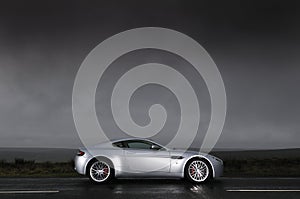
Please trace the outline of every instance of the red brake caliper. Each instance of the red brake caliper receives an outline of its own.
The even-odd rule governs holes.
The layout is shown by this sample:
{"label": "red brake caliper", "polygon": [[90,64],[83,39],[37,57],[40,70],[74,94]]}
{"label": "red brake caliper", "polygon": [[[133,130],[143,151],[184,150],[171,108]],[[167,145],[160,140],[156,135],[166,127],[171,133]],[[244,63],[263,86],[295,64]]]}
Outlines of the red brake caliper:
{"label": "red brake caliper", "polygon": [[103,171],[106,175],[108,172],[108,168],[103,168]]}
{"label": "red brake caliper", "polygon": [[192,174],[196,173],[195,172],[195,170],[193,166],[192,168]]}

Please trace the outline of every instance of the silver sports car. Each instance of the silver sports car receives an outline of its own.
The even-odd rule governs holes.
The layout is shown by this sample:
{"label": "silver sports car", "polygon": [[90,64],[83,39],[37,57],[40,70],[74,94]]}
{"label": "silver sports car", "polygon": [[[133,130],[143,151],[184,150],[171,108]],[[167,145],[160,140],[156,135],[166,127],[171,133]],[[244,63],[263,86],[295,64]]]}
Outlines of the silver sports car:
{"label": "silver sports car", "polygon": [[206,154],[192,151],[174,150],[169,149],[159,144],[147,139],[122,139],[104,143],[87,148],[80,148],[75,158],[75,170],[80,174],[87,175],[93,183],[102,183],[110,181],[113,177],[120,178],[136,177],[143,178],[149,177],[152,178],[185,178],[192,182],[198,183],[207,181],[208,179],[221,176],[223,171],[223,164],[222,160],[216,157]]}

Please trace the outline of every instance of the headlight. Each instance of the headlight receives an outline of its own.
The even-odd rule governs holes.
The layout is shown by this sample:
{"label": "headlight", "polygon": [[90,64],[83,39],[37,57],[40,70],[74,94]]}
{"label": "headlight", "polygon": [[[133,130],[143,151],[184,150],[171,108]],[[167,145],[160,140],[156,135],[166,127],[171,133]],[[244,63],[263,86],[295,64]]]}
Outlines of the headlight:
{"label": "headlight", "polygon": [[211,158],[223,164],[223,161],[221,159],[214,156],[210,156]]}

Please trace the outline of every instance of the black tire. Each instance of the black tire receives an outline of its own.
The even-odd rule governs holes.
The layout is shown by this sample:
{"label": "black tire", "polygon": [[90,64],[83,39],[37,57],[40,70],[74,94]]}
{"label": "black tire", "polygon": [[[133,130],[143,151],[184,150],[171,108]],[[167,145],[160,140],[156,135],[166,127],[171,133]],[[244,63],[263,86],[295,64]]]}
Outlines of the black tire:
{"label": "black tire", "polygon": [[204,183],[208,181],[211,178],[212,174],[212,170],[209,162],[206,160],[205,159],[193,158],[187,162],[184,170],[185,174],[185,178],[189,181],[193,183]]}
{"label": "black tire", "polygon": [[112,162],[108,159],[104,158],[95,158],[89,162],[86,173],[92,183],[97,184],[103,184],[109,182],[113,179],[114,175],[114,171]]}

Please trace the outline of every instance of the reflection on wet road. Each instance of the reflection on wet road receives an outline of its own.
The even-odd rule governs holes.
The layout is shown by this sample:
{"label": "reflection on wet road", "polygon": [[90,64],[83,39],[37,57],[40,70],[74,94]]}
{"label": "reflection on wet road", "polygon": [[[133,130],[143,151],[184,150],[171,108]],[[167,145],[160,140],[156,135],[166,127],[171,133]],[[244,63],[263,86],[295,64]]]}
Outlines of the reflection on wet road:
{"label": "reflection on wet road", "polygon": [[144,199],[151,198],[170,198],[174,199],[179,198],[196,198],[200,199],[223,198],[265,198],[269,197],[274,198],[284,198],[289,197],[289,199],[300,198],[300,184],[300,178],[222,178],[209,182],[205,184],[197,185],[189,183],[183,180],[164,180],[160,179],[154,180],[117,180],[109,184],[101,185],[97,185],[91,184],[87,178],[0,178],[0,199],[11,198],[70,198],[74,199],[78,198],[82,199],[87,198],[140,198]]}

